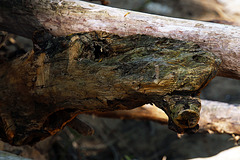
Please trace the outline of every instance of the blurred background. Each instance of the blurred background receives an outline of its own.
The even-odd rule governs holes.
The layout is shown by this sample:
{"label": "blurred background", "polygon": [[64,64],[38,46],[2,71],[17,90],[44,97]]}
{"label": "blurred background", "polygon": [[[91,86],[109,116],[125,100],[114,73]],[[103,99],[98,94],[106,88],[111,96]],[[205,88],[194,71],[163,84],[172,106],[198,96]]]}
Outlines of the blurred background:
{"label": "blurred background", "polygon": [[[95,132],[94,136],[83,136],[72,129],[67,127],[62,131],[56,135],[48,138],[40,142],[33,146],[14,147],[0,141],[0,150],[10,152],[25,157],[38,160],[130,160],[182,160],[192,158],[213,156],[222,151],[238,145],[238,141],[232,137],[237,135],[198,133],[192,135],[186,135],[180,136],[163,125],[151,121],[129,120],[110,119],[84,115],[77,117],[94,128]],[[201,20],[236,25],[238,25],[240,20],[240,2],[237,0],[120,0],[110,0],[110,6],[144,12],[161,15],[189,19]],[[210,83],[201,93],[201,98],[204,99],[218,101],[233,104],[240,104],[240,81],[221,77],[215,77]],[[18,36],[1,32],[1,34],[8,37],[0,47],[0,57],[9,58],[13,55],[18,54],[23,54],[32,49],[32,41],[28,39]],[[92,3],[100,3],[94,1]]]}

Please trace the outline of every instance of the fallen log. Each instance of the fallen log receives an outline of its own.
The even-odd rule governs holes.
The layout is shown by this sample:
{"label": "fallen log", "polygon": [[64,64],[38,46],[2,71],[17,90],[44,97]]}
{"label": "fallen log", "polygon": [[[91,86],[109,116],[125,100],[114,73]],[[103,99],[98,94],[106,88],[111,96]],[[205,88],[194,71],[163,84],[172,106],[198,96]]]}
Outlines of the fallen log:
{"label": "fallen log", "polygon": [[219,102],[213,101],[202,100],[202,104],[201,117],[199,123],[201,127],[201,129],[207,131],[211,133],[219,133],[236,134],[240,134],[240,125],[239,121],[240,105],[236,105]]}
{"label": "fallen log", "polygon": [[198,44],[205,50],[212,52],[222,60],[222,64],[218,73],[219,76],[223,76],[231,78],[240,79],[240,43],[240,29],[238,26],[234,26],[196,21],[179,19],[153,15],[126,10],[114,8],[76,0],[67,0],[63,1],[57,0],[52,1],[48,0],[36,1],[14,1],[0,0],[0,7],[1,11],[0,16],[0,29],[3,30],[30,38],[32,38],[33,33],[37,30],[45,29],[55,36],[65,36],[74,33],[94,31],[103,31],[122,36],[138,34],[143,34],[158,37],[164,37],[194,42]]}
{"label": "fallen log", "polygon": [[164,110],[169,117],[169,127],[175,131],[180,133],[187,132],[195,132],[198,128],[199,113],[201,106],[198,94],[216,74],[221,61],[210,52],[202,51],[200,47],[194,43],[164,38],[160,38],[144,35],[135,35],[122,37],[104,32],[90,32],[75,34],[65,37],[56,37],[44,32],[39,32],[34,35],[33,41],[35,50],[22,56],[0,64],[0,114],[1,118],[0,125],[0,133],[2,139],[14,145],[32,144],[61,130],[64,126],[75,118],[79,113],[87,113],[102,112],[125,109],[132,109],[148,103],[153,103]]}
{"label": "fallen log", "polygon": [[[230,77],[239,79],[239,56],[238,47],[239,27],[169,18],[112,8],[79,1],[8,1],[2,0],[0,4],[0,29],[28,37],[33,37],[34,51],[7,61],[1,61],[0,68],[0,117],[0,137],[5,141],[14,145],[34,144],[40,140],[58,132],[68,123],[78,121],[72,121],[79,113],[91,113],[125,109],[132,109],[148,103],[153,103],[164,110],[169,118],[169,127],[179,133],[185,132],[189,133],[194,132],[198,129],[199,114],[201,105],[198,96],[201,90],[216,74],[219,68],[218,75]],[[92,134],[91,128],[85,126],[87,131],[82,133]],[[223,64],[219,67],[221,59]],[[215,55],[205,50],[212,51]],[[205,51],[201,50],[200,45]]]}
{"label": "fallen log", "polygon": [[[201,116],[199,122],[199,132],[220,133],[235,134],[239,135],[240,133],[240,122],[239,124],[240,105],[236,105],[219,102],[206,100],[201,100],[202,105],[200,114]],[[161,124],[168,124],[168,116],[166,115],[164,111],[154,105],[146,104],[146,105],[130,110],[124,110],[105,112],[96,112],[92,115],[109,118],[130,119],[149,120],[154,121]]]}

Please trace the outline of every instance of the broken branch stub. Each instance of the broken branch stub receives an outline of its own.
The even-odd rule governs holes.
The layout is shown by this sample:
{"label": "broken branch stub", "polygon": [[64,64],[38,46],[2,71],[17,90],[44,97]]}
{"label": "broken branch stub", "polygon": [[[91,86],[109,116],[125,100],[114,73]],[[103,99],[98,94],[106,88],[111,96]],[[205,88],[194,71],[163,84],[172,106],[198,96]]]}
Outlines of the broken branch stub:
{"label": "broken branch stub", "polygon": [[104,32],[88,32],[75,34],[65,37],[54,37],[44,32],[37,32],[33,40],[34,42],[34,51],[28,53],[22,56],[1,64],[0,77],[0,114],[1,118],[0,125],[0,135],[3,140],[14,145],[33,144],[44,138],[54,134],[60,130],[80,113],[88,113],[101,112],[125,109],[132,109],[148,103],[153,103],[158,107],[162,108],[167,114],[169,118],[169,127],[178,132],[194,132],[198,127],[199,114],[201,105],[198,96],[201,90],[216,74],[221,61],[214,54],[202,50],[194,43],[171,39],[154,37],[145,35],[135,35],[122,37]]}

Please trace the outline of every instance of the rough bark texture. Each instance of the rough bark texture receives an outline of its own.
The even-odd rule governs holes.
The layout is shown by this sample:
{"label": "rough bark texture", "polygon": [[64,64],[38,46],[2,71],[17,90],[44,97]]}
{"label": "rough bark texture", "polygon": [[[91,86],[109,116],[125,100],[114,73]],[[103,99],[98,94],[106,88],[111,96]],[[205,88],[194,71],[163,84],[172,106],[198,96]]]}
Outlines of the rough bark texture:
{"label": "rough bark texture", "polygon": [[16,0],[12,1],[0,0],[0,7],[1,11],[0,18],[0,27],[1,29],[31,38],[34,31],[43,28],[50,31],[53,35],[60,36],[64,36],[75,33],[90,31],[104,31],[122,36],[138,34],[142,34],[151,35],[157,37],[167,37],[182,40],[192,41],[198,44],[203,48],[214,53],[222,60],[222,64],[218,73],[218,75],[232,78],[240,79],[240,52],[239,54],[240,46],[240,28],[232,26],[195,21],[185,20],[152,15],[108,7],[75,0],[68,0],[62,1],[58,0],[52,1],[45,0],[39,1]]}
{"label": "rough bark texture", "polygon": [[49,34],[45,32],[37,32],[33,38],[34,44],[34,51],[14,59],[10,61],[1,63],[0,78],[0,112],[1,116],[0,127],[1,139],[15,145],[32,144],[46,137],[54,134],[60,130],[78,114],[83,113],[100,112],[135,108],[148,103],[153,103],[164,110],[169,117],[169,127],[174,130],[180,133],[187,132],[195,132],[198,127],[199,114],[201,105],[198,96],[202,88],[216,75],[220,62],[216,56],[209,52],[202,51],[199,46],[193,43],[164,38],[160,38],[144,35],[137,35],[122,37],[104,32],[91,32],[76,34],[65,37],[53,37]]}

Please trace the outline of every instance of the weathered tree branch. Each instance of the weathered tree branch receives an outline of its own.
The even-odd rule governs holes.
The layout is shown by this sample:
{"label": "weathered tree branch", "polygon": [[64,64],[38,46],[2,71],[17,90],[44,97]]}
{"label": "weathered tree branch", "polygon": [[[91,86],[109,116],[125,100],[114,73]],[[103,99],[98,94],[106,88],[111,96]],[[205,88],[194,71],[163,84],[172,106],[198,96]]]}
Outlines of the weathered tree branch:
{"label": "weathered tree branch", "polygon": [[192,41],[198,44],[204,49],[212,52],[222,59],[222,63],[218,75],[233,78],[240,79],[240,37],[240,28],[235,26],[223,25],[197,21],[179,19],[153,15],[114,8],[84,2],[75,0],[68,0],[62,1],[58,0],[52,1],[47,0],[39,1],[29,1],[25,0],[21,1],[17,0],[12,1],[0,0],[0,7],[1,11],[0,16],[0,29],[30,38],[31,38],[35,30],[44,29],[49,30],[54,36],[64,36],[75,33],[90,31],[104,31],[122,36],[138,34],[142,34],[151,35],[157,37],[165,37],[182,40]]}
{"label": "weathered tree branch", "polygon": [[201,129],[206,130],[210,132],[224,133],[233,134],[240,134],[240,120],[239,122],[240,116],[239,117],[240,111],[240,105],[235,105],[219,102],[212,101],[202,100],[202,104],[201,117],[199,123],[201,127]]}
{"label": "weathered tree branch", "polygon": [[[198,96],[201,90],[217,73],[220,61],[216,56],[209,52],[203,51],[195,43],[174,40],[178,39],[196,42],[203,48],[216,54],[223,62],[218,73],[220,75],[239,79],[239,27],[169,18],[106,7],[79,1],[22,1],[18,0],[10,1],[1,0],[0,5],[0,28],[4,30],[28,37],[33,37],[34,51],[14,59],[0,63],[0,136],[3,140],[15,145],[32,144],[59,131],[68,123],[74,127],[76,123],[80,123],[85,129],[82,134],[92,134],[91,128],[74,119],[79,113],[89,113],[102,112],[123,109],[132,109],[148,103],[153,103],[164,110],[169,117],[168,126],[178,132],[194,132],[198,127],[200,104]],[[163,38],[159,37],[169,37],[174,39]]]}
{"label": "weathered tree branch", "polygon": [[153,103],[164,110],[169,117],[169,127],[177,132],[194,132],[198,127],[199,114],[201,105],[198,96],[201,90],[216,74],[221,61],[213,54],[209,52],[202,51],[200,47],[193,43],[164,38],[160,38],[144,35],[135,35],[122,37],[104,32],[90,32],[78,34],[74,34],[66,37],[53,37],[47,33],[43,32],[37,32],[33,38],[34,44],[34,51],[19,57],[0,64],[0,135],[2,139],[14,145],[31,144],[36,142],[59,131],[68,123],[74,119],[77,114],[82,113],[89,113],[110,111],[124,109],[132,109],[148,103]]}
{"label": "weathered tree branch", "polygon": [[164,111],[154,105],[148,104],[144,104],[146,105],[129,110],[122,110],[106,112],[96,112],[92,114],[101,117],[111,118],[128,119],[132,119],[145,120],[149,120],[157,122],[161,124],[168,124],[168,117]]}
{"label": "weathered tree branch", "polygon": [[[200,131],[206,131],[212,133],[219,133],[236,134],[240,134],[240,121],[239,123],[240,116],[239,118],[240,112],[240,105],[233,105],[225,103],[213,101],[205,100],[201,100],[202,106],[201,112],[201,116],[199,122],[200,127]],[[93,114],[97,116],[111,118],[130,119],[149,120],[157,122],[161,124],[167,124],[168,122],[168,117],[163,110],[162,110],[154,105],[153,105],[148,104],[131,110],[125,110],[106,112],[97,112]]]}

